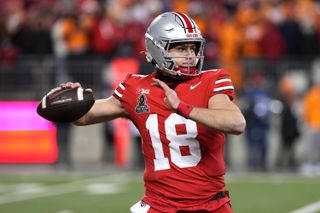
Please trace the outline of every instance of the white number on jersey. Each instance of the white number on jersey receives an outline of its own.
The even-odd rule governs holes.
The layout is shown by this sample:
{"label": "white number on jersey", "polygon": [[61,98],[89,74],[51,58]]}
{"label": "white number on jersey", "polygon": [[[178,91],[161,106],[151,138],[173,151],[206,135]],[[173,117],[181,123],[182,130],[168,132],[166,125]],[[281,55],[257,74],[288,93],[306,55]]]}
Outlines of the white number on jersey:
{"label": "white number on jersey", "polygon": [[[201,158],[201,154],[199,141],[196,138],[197,134],[197,130],[196,123],[193,121],[185,118],[173,112],[164,122],[166,137],[169,141],[170,154],[172,163],[181,168],[191,167],[195,166],[200,162]],[[161,142],[160,137],[158,122],[158,118],[157,114],[151,114],[148,118],[146,122],[146,127],[149,131],[153,148],[155,154],[154,165],[155,171],[170,169],[169,159],[164,156],[163,147]],[[178,134],[176,130],[176,125],[180,125],[185,125],[186,129],[186,134]],[[188,155],[182,155],[181,150],[182,147],[186,148],[190,151]]]}

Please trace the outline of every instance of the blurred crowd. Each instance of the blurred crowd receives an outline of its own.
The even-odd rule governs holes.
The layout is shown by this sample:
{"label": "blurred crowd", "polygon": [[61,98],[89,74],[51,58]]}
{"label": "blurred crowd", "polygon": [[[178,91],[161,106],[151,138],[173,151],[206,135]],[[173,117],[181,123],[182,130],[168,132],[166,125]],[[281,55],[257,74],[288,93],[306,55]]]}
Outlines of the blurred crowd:
{"label": "blurred crowd", "polygon": [[[99,57],[109,61],[117,57],[124,47],[130,47],[129,55],[136,60],[144,61],[144,55],[139,53],[144,49],[144,34],[147,27],[155,16],[166,11],[174,11],[185,12],[195,19],[206,39],[206,46],[205,55],[208,66],[213,64],[228,69],[232,76],[234,84],[241,93],[239,100],[248,122],[246,136],[248,143],[248,168],[262,170],[267,169],[268,143],[268,134],[270,130],[270,114],[281,111],[281,123],[279,127],[282,142],[277,162],[279,168],[283,165],[296,168],[297,164],[294,150],[295,142],[301,135],[302,128],[298,124],[302,119],[308,127],[310,143],[306,149],[304,163],[301,169],[306,174],[320,174],[320,77],[315,73],[320,73],[320,65],[316,59],[320,52],[320,1],[315,0],[163,0],[7,0],[0,0],[0,69],[10,68],[21,55],[53,55],[59,59],[80,58],[90,56]],[[292,61],[298,58],[306,60],[313,63],[314,67],[306,67],[314,70],[304,75],[308,82],[303,91],[298,94],[296,90],[300,81],[287,75],[279,76],[274,70],[273,64],[288,59]],[[265,77],[266,72],[273,72],[272,81],[276,81],[279,91],[278,98],[281,102],[281,110],[274,110],[277,105],[269,91]],[[251,66],[255,67],[257,61],[262,61],[265,65],[248,73],[246,69]],[[304,103],[296,107],[299,102]]]}
{"label": "blurred crowd", "polygon": [[133,47],[132,55],[144,61],[144,56],[138,53],[144,49],[144,33],[151,20],[160,13],[173,10],[187,13],[196,20],[207,41],[206,59],[218,61],[220,65],[229,69],[232,73],[236,86],[241,87],[243,83],[242,69],[240,60],[244,58],[259,58],[271,61],[282,59],[288,57],[314,57],[319,53],[320,33],[320,2],[315,0],[217,0],[213,1],[207,0],[174,0],[170,1],[148,0],[13,0],[9,1],[0,0],[0,60],[12,60],[20,54],[47,54],[54,53],[61,56],[89,54],[112,58],[117,52],[117,48],[125,43]]}

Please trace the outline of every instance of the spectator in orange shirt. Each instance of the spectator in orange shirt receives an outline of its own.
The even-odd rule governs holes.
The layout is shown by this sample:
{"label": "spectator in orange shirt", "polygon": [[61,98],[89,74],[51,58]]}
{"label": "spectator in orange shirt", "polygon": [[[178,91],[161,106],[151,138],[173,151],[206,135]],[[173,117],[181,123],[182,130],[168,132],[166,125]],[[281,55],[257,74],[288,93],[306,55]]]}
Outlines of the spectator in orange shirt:
{"label": "spectator in orange shirt", "polygon": [[316,64],[317,65],[313,71],[312,79],[313,81],[313,86],[305,93],[304,102],[303,113],[304,119],[308,127],[309,140],[305,150],[305,157],[304,162],[301,168],[302,174],[309,176],[320,175],[320,73],[319,71],[320,65],[318,61]]}
{"label": "spectator in orange shirt", "polygon": [[236,88],[241,88],[243,84],[242,76],[243,76],[242,70],[242,66],[240,60],[241,56],[240,53],[240,49],[243,43],[243,39],[242,35],[241,27],[238,20],[231,16],[225,20],[220,23],[215,21],[214,18],[210,21],[211,34],[215,34],[217,36],[218,46],[218,58],[220,65],[228,69],[231,74],[233,83]]}
{"label": "spectator in orange shirt", "polygon": [[84,54],[88,51],[89,45],[89,37],[87,32],[84,28],[81,21],[81,19],[82,18],[78,17],[71,16],[65,20],[65,23],[63,31],[67,45],[69,55],[79,55]]}

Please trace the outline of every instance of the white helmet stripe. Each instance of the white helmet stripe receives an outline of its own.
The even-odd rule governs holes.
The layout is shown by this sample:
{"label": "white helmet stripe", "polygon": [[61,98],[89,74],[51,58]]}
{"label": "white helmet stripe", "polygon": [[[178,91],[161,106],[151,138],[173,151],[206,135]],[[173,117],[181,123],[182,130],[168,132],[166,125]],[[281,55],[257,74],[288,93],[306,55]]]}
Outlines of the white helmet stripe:
{"label": "white helmet stripe", "polygon": [[176,12],[178,13],[175,13],[182,21],[183,24],[188,31],[188,33],[194,33],[194,29],[195,27],[193,21],[191,21],[191,19],[186,15],[182,13]]}

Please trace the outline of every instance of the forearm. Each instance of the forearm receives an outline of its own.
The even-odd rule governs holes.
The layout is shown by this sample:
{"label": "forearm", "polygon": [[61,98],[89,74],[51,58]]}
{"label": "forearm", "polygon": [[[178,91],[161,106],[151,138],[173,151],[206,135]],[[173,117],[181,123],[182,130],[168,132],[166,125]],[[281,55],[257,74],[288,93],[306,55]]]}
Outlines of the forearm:
{"label": "forearm", "polygon": [[79,119],[73,122],[74,125],[81,126],[89,125],[98,123],[105,122],[112,120],[116,118],[121,117],[120,115],[112,115],[106,116],[100,117],[102,116],[97,116],[89,111],[88,113],[87,113]]}
{"label": "forearm", "polygon": [[236,134],[240,134],[244,131],[245,125],[245,120],[241,112],[237,108],[233,109],[211,109],[194,107],[189,115],[189,119],[191,119],[211,129],[226,132],[224,133]]}
{"label": "forearm", "polygon": [[86,114],[76,121],[72,123],[79,126],[81,126],[88,125],[102,122],[106,122],[114,119],[120,117],[127,117],[127,114],[128,115],[126,111],[121,105],[119,101],[112,97],[109,97],[111,98],[96,100],[96,101],[90,111],[86,113]]}

